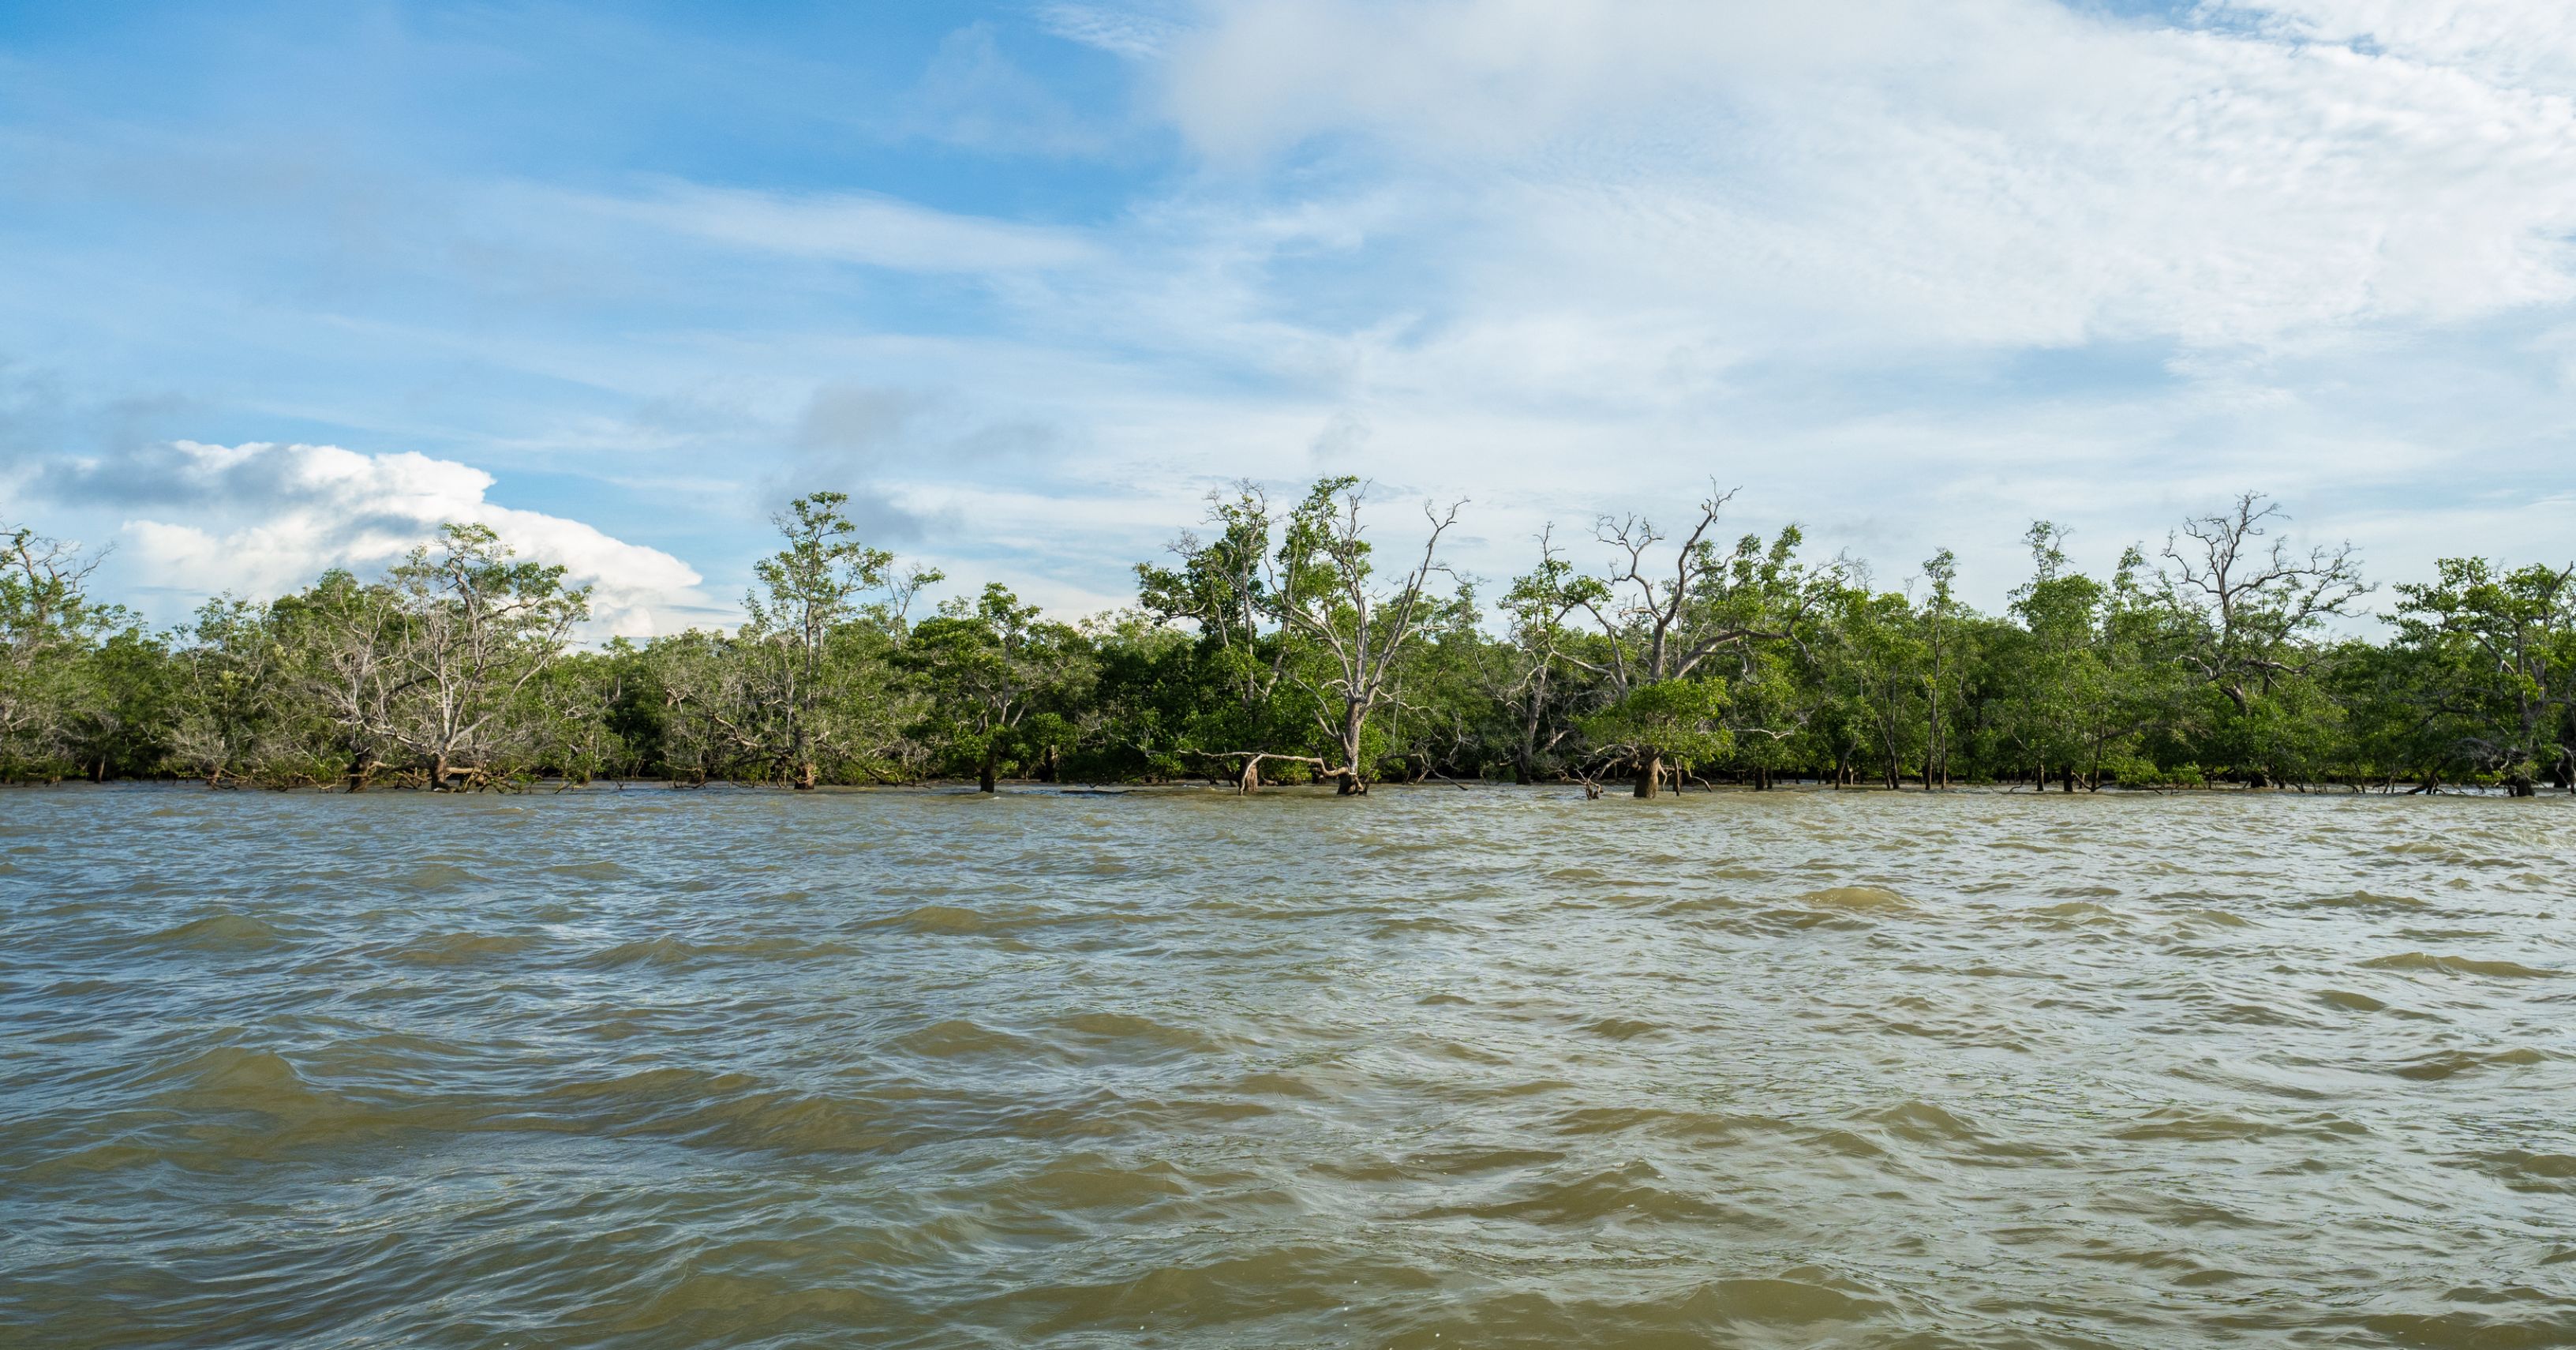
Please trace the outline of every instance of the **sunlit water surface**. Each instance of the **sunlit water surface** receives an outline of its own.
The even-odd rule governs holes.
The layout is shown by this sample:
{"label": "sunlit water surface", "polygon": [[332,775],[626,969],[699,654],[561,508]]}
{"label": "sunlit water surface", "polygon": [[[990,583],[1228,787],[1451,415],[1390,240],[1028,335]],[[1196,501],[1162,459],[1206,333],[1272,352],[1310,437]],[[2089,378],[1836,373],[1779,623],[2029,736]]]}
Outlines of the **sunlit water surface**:
{"label": "sunlit water surface", "polygon": [[21,1346],[1849,1346],[2546,1345],[2576,1341],[2576,805],[2558,800],[1737,793],[1641,803],[1558,792],[1386,790],[1371,797],[608,791],[512,798],[284,795],[145,788],[0,794],[0,1339]]}

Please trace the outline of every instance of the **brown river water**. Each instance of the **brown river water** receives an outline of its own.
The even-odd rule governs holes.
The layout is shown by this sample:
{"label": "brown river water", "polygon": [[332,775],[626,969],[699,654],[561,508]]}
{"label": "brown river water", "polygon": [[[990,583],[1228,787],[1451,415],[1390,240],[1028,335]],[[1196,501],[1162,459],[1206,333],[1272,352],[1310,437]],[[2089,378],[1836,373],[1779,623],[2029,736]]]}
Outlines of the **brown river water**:
{"label": "brown river water", "polygon": [[2543,1346],[2576,1338],[2576,802],[2247,795],[1697,794],[1647,804],[1550,790],[1384,790],[1357,802],[1295,795],[600,790],[509,798],[282,795],[157,788],[0,793],[0,1344],[35,1347],[864,1347]]}

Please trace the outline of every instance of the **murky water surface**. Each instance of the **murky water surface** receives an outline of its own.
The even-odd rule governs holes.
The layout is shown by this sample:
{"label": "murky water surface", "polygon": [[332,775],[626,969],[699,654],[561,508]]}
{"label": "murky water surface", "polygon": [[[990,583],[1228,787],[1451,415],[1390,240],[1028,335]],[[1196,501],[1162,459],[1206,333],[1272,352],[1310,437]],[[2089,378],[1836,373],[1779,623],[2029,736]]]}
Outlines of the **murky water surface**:
{"label": "murky water surface", "polygon": [[2576,1342],[2576,804],[2492,801],[1738,793],[1645,804],[1548,792],[1385,791],[1369,799],[610,791],[512,799],[232,794],[162,789],[0,795],[0,1340],[26,1346],[1852,1346],[2545,1345]]}

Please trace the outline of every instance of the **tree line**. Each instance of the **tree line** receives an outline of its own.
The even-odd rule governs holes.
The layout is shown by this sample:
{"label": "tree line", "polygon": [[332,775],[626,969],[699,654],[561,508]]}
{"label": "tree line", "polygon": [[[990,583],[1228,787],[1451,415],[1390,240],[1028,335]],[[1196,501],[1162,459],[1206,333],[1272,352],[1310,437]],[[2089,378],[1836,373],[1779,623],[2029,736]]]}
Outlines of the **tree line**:
{"label": "tree line", "polygon": [[99,555],[23,527],[0,530],[0,779],[188,777],[219,786],[494,789],[608,778],[816,785],[957,781],[1212,782],[1248,792],[1270,785],[1497,780],[1616,785],[1639,796],[1706,786],[2014,784],[2055,791],[2233,786],[2431,791],[2475,786],[2523,796],[2576,782],[2576,568],[2445,558],[2431,580],[2398,585],[2373,637],[2353,634],[2368,586],[2350,547],[2292,549],[2279,508],[2254,493],[2180,525],[2154,554],[2132,546],[2105,577],[2076,570],[2054,523],[2029,529],[2030,573],[1995,614],[1962,603],[1947,550],[1891,587],[1857,559],[1812,557],[1797,529],[1723,537],[1729,494],[1713,492],[1680,521],[1602,517],[1578,549],[1543,535],[1530,570],[1489,594],[1442,560],[1459,508],[1426,509],[1419,549],[1383,555],[1364,485],[1330,477],[1285,502],[1250,483],[1212,497],[1205,522],[1137,572],[1135,605],[1074,624],[1053,620],[997,583],[919,611],[922,592],[945,578],[862,543],[835,492],[798,497],[777,519],[781,547],[758,563],[739,626],[580,647],[590,597],[558,568],[518,559],[487,527],[460,522],[373,579],[338,570],[273,601],[220,597],[168,632],[89,592]]}

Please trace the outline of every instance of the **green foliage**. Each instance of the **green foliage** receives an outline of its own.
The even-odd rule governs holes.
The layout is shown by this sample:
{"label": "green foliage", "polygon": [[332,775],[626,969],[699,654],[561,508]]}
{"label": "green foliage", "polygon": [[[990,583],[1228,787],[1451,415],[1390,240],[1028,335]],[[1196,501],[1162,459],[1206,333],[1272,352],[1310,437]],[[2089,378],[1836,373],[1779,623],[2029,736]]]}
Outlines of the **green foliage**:
{"label": "green foliage", "polygon": [[1668,680],[1643,686],[1580,721],[1585,734],[1597,745],[1622,747],[1627,758],[1649,761],[1662,759],[1688,763],[1715,761],[1728,754],[1735,744],[1735,732],[1724,724],[1729,705],[1724,681],[1712,678]]}
{"label": "green foliage", "polygon": [[2576,570],[2445,559],[2432,580],[2397,586],[2384,643],[2329,631],[2365,589],[2346,550],[2291,551],[2272,535],[2280,513],[2254,496],[2178,529],[2154,566],[2134,547],[2103,577],[2075,567],[2064,529],[2042,521],[2027,534],[2032,570],[1999,614],[1965,606],[1946,550],[1894,589],[1851,560],[1812,561],[1796,527],[1720,543],[1721,493],[1675,538],[1640,517],[1597,523],[1608,566],[1587,570],[1543,535],[1536,563],[1490,601],[1440,564],[1437,545],[1456,514],[1433,512],[1400,571],[1363,517],[1364,485],[1327,477],[1280,510],[1253,484],[1211,498],[1203,533],[1181,535],[1167,562],[1139,565],[1136,608],[1066,625],[994,584],[912,617],[915,595],[941,578],[860,541],[837,493],[799,497],[778,518],[780,548],[756,564],[742,624],[578,649],[588,594],[463,523],[377,578],[334,572],[275,600],[214,599],[183,628],[157,635],[88,592],[99,556],[21,528],[0,530],[0,779],[182,775],[221,785],[488,788],[611,777],[797,784],[971,780],[1331,782],[1352,793],[1384,780],[1637,778],[1672,782],[2001,783],[2065,790],[2219,785],[2492,786],[2520,794],[2576,781]]}

